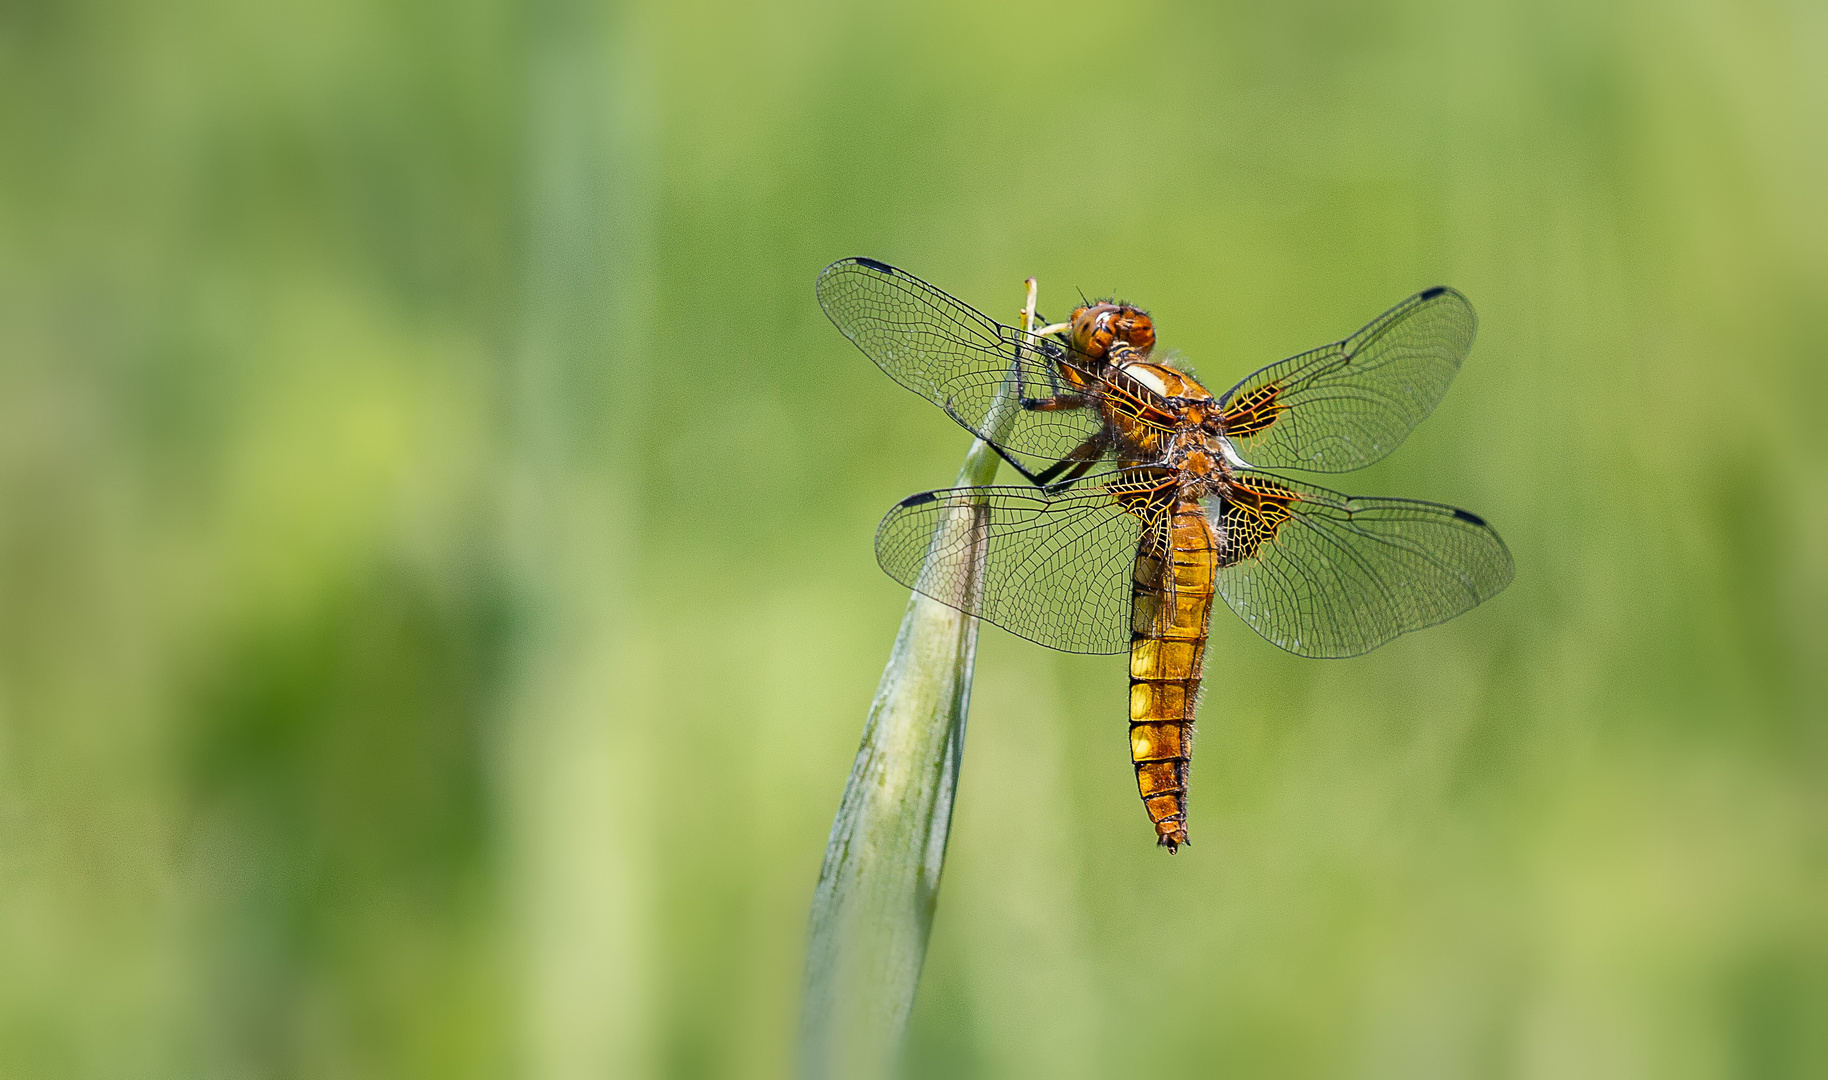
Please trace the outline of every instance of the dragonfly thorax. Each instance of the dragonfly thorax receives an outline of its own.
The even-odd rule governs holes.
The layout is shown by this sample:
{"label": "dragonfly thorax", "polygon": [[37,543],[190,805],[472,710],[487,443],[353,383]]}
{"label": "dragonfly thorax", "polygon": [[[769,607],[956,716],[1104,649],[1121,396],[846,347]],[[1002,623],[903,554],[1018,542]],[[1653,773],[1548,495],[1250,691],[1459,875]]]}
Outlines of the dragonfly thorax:
{"label": "dragonfly thorax", "polygon": [[1177,417],[1195,425],[1204,421],[1204,406],[1211,404],[1212,396],[1198,381],[1186,373],[1164,365],[1148,361],[1121,347],[1113,350],[1115,368],[1141,385],[1159,400],[1158,406],[1172,410]]}
{"label": "dragonfly thorax", "polygon": [[1191,479],[1197,486],[1209,475],[1218,478],[1225,460],[1214,444],[1209,422],[1215,403],[1210,393],[1190,374],[1138,357],[1130,347],[1120,343],[1111,349],[1112,365],[1099,403],[1114,438],[1119,458],[1126,464],[1146,464],[1174,469],[1195,468]]}
{"label": "dragonfly thorax", "polygon": [[1220,474],[1223,468],[1223,459],[1202,448],[1192,450],[1184,453],[1179,467],[1193,478],[1207,478]]}
{"label": "dragonfly thorax", "polygon": [[1232,465],[1216,438],[1195,425],[1187,425],[1176,432],[1165,442],[1158,466],[1175,477],[1180,492],[1186,497],[1202,499],[1219,492],[1233,474]]}

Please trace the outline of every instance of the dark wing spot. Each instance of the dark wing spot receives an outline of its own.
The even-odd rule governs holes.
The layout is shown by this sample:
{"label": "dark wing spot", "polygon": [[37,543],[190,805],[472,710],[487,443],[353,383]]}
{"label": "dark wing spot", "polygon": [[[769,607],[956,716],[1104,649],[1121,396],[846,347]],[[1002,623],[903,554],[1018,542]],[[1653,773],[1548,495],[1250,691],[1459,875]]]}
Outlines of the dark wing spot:
{"label": "dark wing spot", "polygon": [[1222,427],[1227,435],[1245,438],[1259,434],[1276,422],[1285,407],[1279,403],[1281,384],[1272,382],[1255,389],[1228,403],[1222,414]]}
{"label": "dark wing spot", "polygon": [[894,268],[885,263],[865,257],[857,257],[854,261],[858,264],[885,274],[894,274]]}
{"label": "dark wing spot", "polygon": [[896,507],[901,508],[921,505],[938,500],[935,492],[929,491],[910,496],[898,503]]}
{"label": "dark wing spot", "polygon": [[1486,521],[1482,518],[1470,512],[1456,508],[1453,511],[1454,516],[1458,519],[1480,527],[1487,527]]}
{"label": "dark wing spot", "polygon": [[1443,294],[1448,290],[1443,286],[1437,286],[1426,290],[1420,294],[1419,299],[1424,301],[1432,299]]}
{"label": "dark wing spot", "polygon": [[1222,515],[1224,549],[1219,556],[1219,565],[1224,568],[1256,557],[1264,545],[1273,542],[1282,524],[1292,518],[1291,504],[1301,500],[1301,495],[1267,478],[1238,475],[1229,480],[1224,496]]}

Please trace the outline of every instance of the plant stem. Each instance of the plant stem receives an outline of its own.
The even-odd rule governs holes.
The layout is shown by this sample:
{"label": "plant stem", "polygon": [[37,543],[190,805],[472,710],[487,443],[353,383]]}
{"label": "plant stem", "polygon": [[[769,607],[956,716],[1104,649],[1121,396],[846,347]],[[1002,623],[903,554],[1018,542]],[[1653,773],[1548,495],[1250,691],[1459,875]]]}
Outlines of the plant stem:
{"label": "plant stem", "polygon": [[[975,655],[977,619],[918,592],[912,596],[866,721],[862,741],[833,825],[812,906],[800,1051],[800,1075],[807,1080],[870,1078],[892,1074],[919,981],[935,910],[964,742]],[[994,479],[999,458],[981,439],[973,444],[959,473],[957,487],[980,487]],[[974,507],[964,506],[942,530],[982,527]]]}

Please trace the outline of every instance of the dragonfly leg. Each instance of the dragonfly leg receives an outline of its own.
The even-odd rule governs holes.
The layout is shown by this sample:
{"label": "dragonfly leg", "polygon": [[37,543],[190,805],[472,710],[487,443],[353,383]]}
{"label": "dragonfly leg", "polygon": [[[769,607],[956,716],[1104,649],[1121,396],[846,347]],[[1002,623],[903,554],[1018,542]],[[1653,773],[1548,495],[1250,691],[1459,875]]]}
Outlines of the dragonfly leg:
{"label": "dragonfly leg", "polygon": [[1095,459],[1087,459],[1076,463],[1056,480],[1046,479],[1048,473],[1058,470],[1062,466],[1058,464],[1043,472],[1036,480],[1049,495],[1063,490],[1086,473],[1095,463]]}
{"label": "dragonfly leg", "polygon": [[1105,432],[1100,431],[1087,439],[1062,459],[1035,476],[1032,481],[1050,494],[1062,490],[1087,472],[1104,452],[1106,448]]}
{"label": "dragonfly leg", "polygon": [[1083,399],[1069,393],[1063,393],[1060,380],[1051,363],[1042,362],[1039,366],[1047,371],[1048,377],[1044,395],[1031,392],[1025,370],[1025,362],[1043,356],[1035,328],[1037,319],[1036,308],[1038,282],[1035,277],[1025,278],[1026,298],[1020,313],[1024,337],[1012,343],[1015,379],[1018,401],[1023,409],[1045,411],[1082,407],[1085,403]]}
{"label": "dragonfly leg", "polygon": [[[1027,293],[1026,302],[1022,311],[1024,332],[1036,338],[1049,336],[1069,331],[1073,325],[1069,322],[1050,323],[1039,313],[1036,307],[1038,283],[1036,278],[1030,277],[1025,282]],[[1037,326],[1038,322],[1046,325]]]}
{"label": "dragonfly leg", "polygon": [[1020,402],[1022,409],[1030,411],[1060,411],[1085,407],[1089,403],[1083,394],[1063,393],[1052,397],[1036,398],[1023,398]]}

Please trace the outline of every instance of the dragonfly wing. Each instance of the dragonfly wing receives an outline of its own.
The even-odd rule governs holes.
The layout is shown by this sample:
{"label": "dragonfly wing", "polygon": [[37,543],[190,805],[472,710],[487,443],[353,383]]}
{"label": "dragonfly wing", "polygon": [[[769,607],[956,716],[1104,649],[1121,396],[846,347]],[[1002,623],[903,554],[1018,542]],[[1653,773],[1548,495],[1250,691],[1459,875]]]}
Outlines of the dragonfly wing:
{"label": "dragonfly wing", "polygon": [[1225,491],[1205,501],[1223,544],[1217,589],[1236,613],[1269,641],[1291,652],[1308,657],[1347,657],[1367,652],[1404,633],[1445,621],[1492,597],[1508,585],[1514,572],[1510,554],[1498,534],[1479,516],[1441,504],[1399,499],[1350,497],[1268,473],[1246,472],[1234,475]]}
{"label": "dragonfly wing", "polygon": [[1226,433],[1242,457],[1253,465],[1339,473],[1359,468],[1385,457],[1433,410],[1455,377],[1475,338],[1477,319],[1469,301],[1455,289],[1437,286],[1409,298],[1344,340],[1267,366],[1239,383],[1221,398]]}
{"label": "dragonfly wing", "polygon": [[1032,479],[1046,467],[1069,456],[1103,427],[1097,411],[1087,408],[1039,410],[1023,409],[1021,400],[1039,401],[1070,393],[1074,388],[1061,372],[1064,364],[1085,380],[1094,377],[1073,365],[1064,346],[1054,340],[1034,338],[1000,323],[905,271],[871,259],[853,258],[832,263],[820,275],[815,288],[821,306],[840,331],[897,382],[932,401]]}
{"label": "dragonfly wing", "polygon": [[912,496],[891,508],[876,532],[876,553],[883,570],[901,584],[1039,644],[1074,653],[1117,653],[1128,649],[1131,636],[1131,579],[1144,519],[1129,512],[1112,489],[1123,485],[1086,482],[1054,496],[1034,487],[998,486],[937,490]]}

